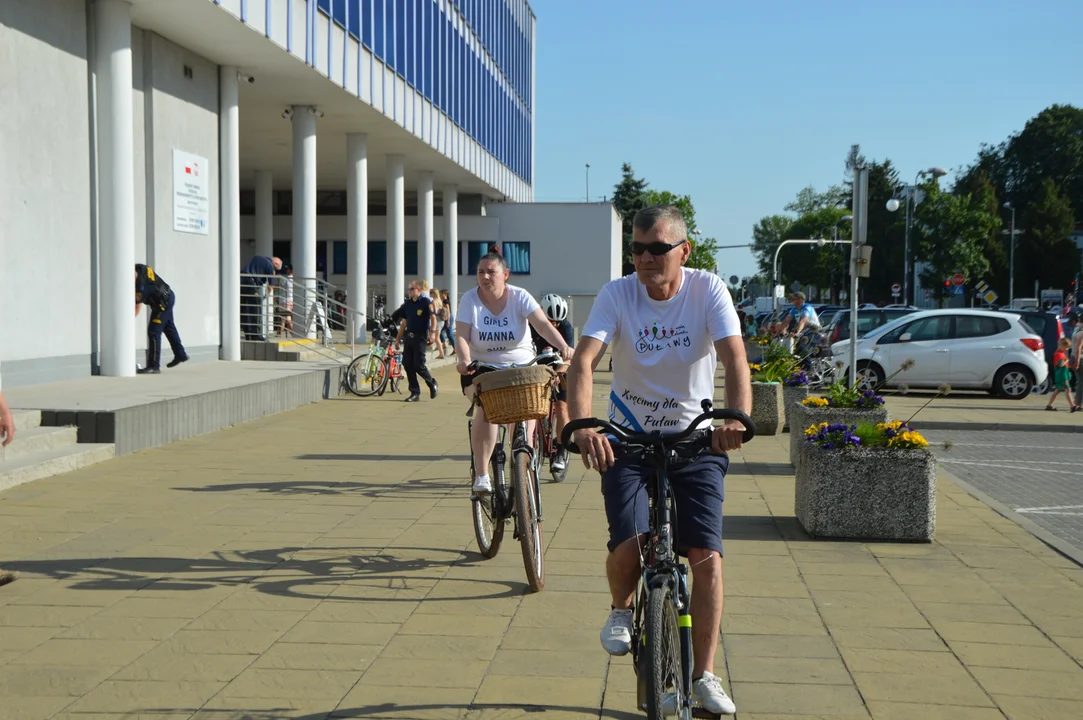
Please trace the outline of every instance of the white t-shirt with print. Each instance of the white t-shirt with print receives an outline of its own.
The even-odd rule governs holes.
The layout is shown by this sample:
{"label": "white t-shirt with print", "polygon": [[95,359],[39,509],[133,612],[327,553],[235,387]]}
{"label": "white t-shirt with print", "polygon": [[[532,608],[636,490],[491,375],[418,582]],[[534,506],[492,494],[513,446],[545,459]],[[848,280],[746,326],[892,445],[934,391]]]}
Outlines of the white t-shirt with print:
{"label": "white t-shirt with print", "polygon": [[528,292],[516,286],[506,285],[507,302],[503,312],[495,316],[486,308],[479,298],[477,288],[473,288],[462,296],[455,320],[472,326],[468,338],[473,360],[495,364],[527,363],[534,358],[535,354],[527,317],[541,306]]}
{"label": "white t-shirt with print", "polygon": [[714,398],[717,358],[713,343],[723,338],[741,335],[741,327],[728,290],[722,280],[708,272],[683,268],[682,284],[675,297],[666,301],[653,300],[647,294],[646,288],[634,274],[610,282],[602,288],[590,313],[582,334],[608,344],[613,360],[613,379],[610,396],[609,417],[611,421],[634,432],[680,432],[702,412],[701,400]]}

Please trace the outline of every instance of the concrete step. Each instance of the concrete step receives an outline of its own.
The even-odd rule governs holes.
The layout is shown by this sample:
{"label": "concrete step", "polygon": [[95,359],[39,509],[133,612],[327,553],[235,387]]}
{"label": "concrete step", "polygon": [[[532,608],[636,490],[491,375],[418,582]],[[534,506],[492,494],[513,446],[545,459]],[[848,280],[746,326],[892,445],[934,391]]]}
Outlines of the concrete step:
{"label": "concrete step", "polygon": [[113,458],[115,454],[115,446],[111,444],[98,444],[86,443],[51,449],[9,460],[0,461],[0,491],[31,481],[71,471]]}
{"label": "concrete step", "polygon": [[41,410],[11,410],[15,423],[16,433],[17,437],[23,431],[40,426],[41,418]]}
{"label": "concrete step", "polygon": [[0,461],[11,460],[55,449],[77,445],[78,428],[73,426],[69,427],[45,427],[37,426],[21,430],[17,429],[15,438],[6,448],[0,448]]}

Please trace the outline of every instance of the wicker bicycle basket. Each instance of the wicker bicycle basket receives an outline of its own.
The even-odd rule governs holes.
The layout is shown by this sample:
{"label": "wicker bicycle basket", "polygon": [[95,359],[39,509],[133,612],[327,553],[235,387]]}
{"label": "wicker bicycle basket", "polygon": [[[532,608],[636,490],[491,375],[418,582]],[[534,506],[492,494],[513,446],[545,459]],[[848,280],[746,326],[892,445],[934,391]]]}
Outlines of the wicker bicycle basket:
{"label": "wicker bicycle basket", "polygon": [[487,372],[476,377],[473,381],[478,400],[485,412],[487,420],[494,424],[506,424],[539,419],[548,416],[551,396],[550,384],[555,374],[551,367],[534,366]]}

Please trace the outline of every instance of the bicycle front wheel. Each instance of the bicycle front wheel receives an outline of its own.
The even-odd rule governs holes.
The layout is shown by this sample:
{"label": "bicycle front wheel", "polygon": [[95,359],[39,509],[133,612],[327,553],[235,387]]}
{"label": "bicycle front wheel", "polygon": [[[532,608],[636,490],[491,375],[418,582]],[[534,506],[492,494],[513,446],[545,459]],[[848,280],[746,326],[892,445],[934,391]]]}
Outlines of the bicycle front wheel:
{"label": "bicycle front wheel", "polygon": [[542,545],[542,531],[537,500],[537,476],[532,454],[524,450],[514,452],[513,474],[512,478],[515,494],[517,531],[519,535],[528,584],[532,592],[539,592],[544,586],[544,551]]}
{"label": "bicycle front wheel", "polygon": [[370,381],[371,390],[370,394],[383,395],[387,387],[391,373],[391,358],[384,357],[377,367],[375,372]]}
{"label": "bicycle front wheel", "polygon": [[684,688],[677,611],[672,589],[668,587],[656,587],[650,591],[645,619],[645,649],[644,668],[646,672],[646,708],[648,719],[653,720],[679,716],[680,710],[687,705],[689,688]]}
{"label": "bicycle front wheel", "polygon": [[353,359],[348,366],[346,372],[346,387],[353,394],[360,397],[365,397],[376,393],[372,386],[372,380],[380,372],[379,368],[383,366],[383,358],[378,354],[370,351]]}
{"label": "bicycle front wheel", "polygon": [[[493,484],[493,492],[486,496],[476,496],[472,498],[472,513],[475,535],[479,551],[485,558],[490,559],[496,556],[500,548],[505,530],[505,518],[502,513],[503,481],[503,471],[497,460],[499,448],[496,449],[490,462],[491,468],[490,478]],[[473,462],[471,462],[471,482],[473,482]]]}

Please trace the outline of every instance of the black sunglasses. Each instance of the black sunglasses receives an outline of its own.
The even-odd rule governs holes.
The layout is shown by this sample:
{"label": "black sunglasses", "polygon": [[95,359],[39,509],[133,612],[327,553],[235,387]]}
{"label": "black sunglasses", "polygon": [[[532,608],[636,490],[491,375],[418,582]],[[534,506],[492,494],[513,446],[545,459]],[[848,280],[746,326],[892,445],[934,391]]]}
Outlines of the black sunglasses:
{"label": "black sunglasses", "polygon": [[687,241],[681,241],[674,244],[669,244],[661,242],[656,242],[647,244],[636,241],[631,242],[631,251],[633,255],[641,255],[647,250],[652,256],[657,257],[664,255],[668,253],[675,248],[682,245]]}

